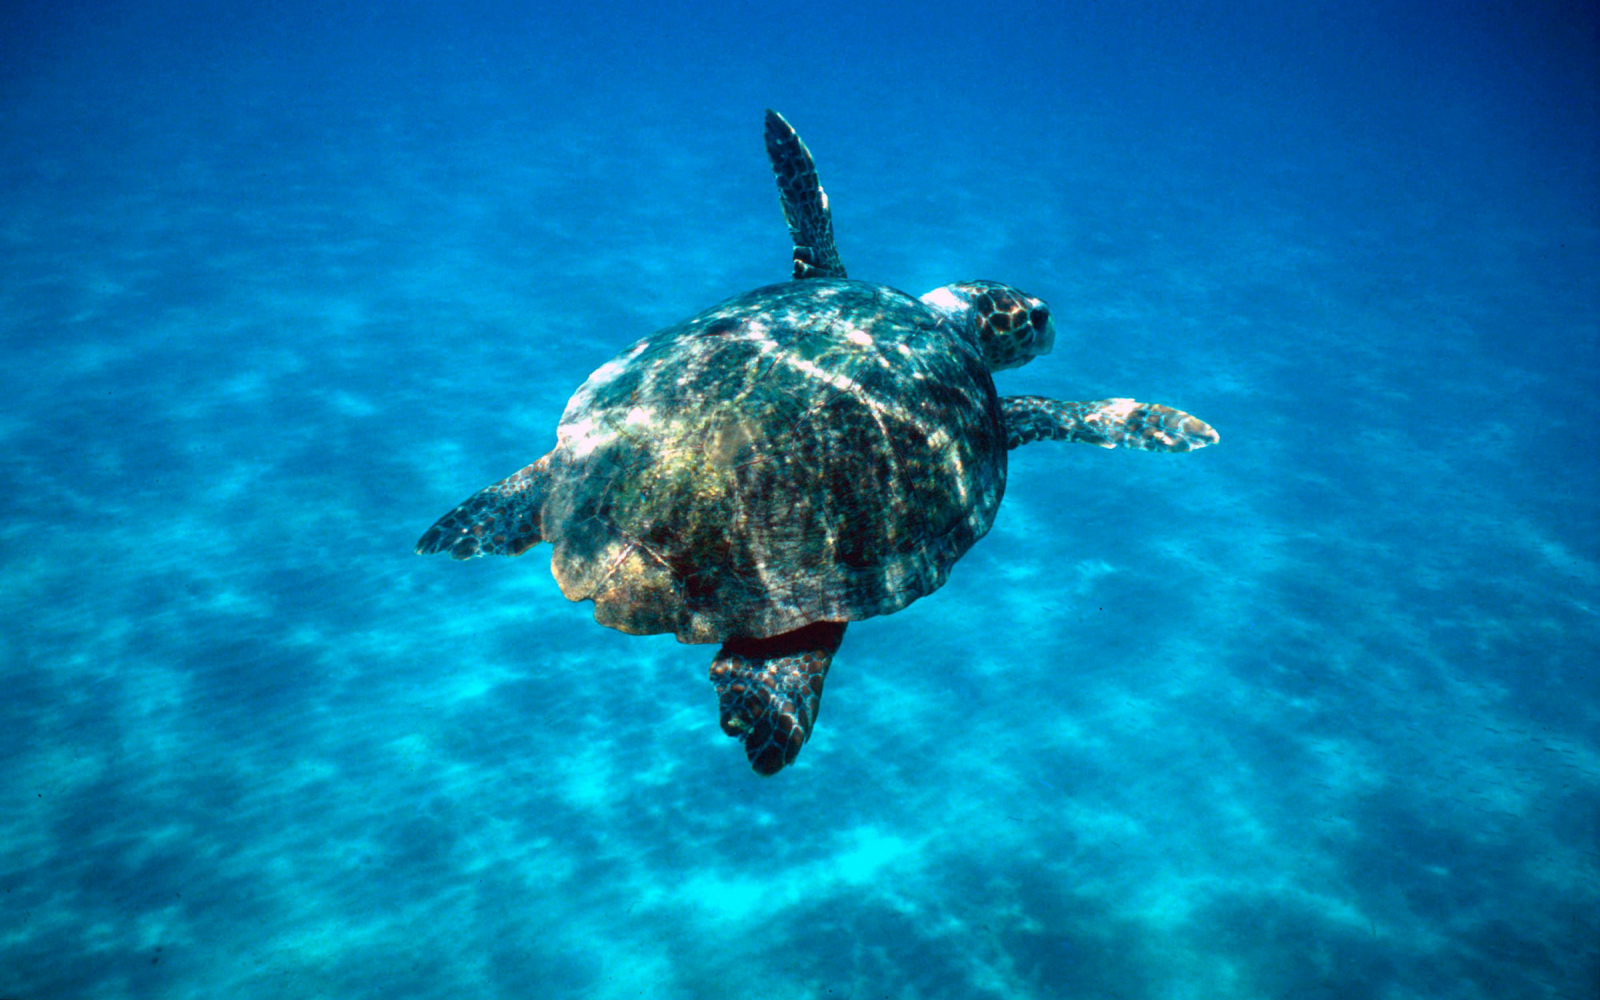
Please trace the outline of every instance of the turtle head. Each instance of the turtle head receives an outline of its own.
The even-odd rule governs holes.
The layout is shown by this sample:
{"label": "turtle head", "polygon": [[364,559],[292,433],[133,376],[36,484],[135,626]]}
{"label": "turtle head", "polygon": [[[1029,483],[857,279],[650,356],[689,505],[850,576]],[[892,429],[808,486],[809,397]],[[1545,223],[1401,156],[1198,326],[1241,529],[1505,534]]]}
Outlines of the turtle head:
{"label": "turtle head", "polygon": [[1043,301],[1004,284],[988,281],[965,281],[944,286],[922,296],[921,301],[943,314],[960,326],[973,331],[990,372],[1020,366],[1052,349],[1055,333],[1048,306]]}

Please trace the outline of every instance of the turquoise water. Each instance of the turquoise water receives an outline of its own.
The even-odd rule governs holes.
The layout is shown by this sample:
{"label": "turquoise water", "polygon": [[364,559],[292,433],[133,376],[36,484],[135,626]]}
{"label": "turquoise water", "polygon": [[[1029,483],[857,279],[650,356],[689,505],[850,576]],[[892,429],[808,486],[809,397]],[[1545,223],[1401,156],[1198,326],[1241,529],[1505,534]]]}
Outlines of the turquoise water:
{"label": "turquoise water", "polygon": [[[209,4],[14,4],[0,28],[0,837],[0,997],[1334,998],[1593,998],[1600,989],[1600,480],[1591,427],[1600,391],[1600,54],[1592,5],[1550,3],[1497,12],[1373,4],[1317,13],[1132,5],[842,8],[279,5],[258,14]],[[1041,442],[1015,452],[1000,518],[940,591],[898,614],[853,625],[831,673],[817,731],[793,768],[761,780],[718,728],[708,647],[617,634],[559,596],[543,548],[515,560],[418,558],[412,544],[452,504],[546,452],[566,398],[591,370],[649,331],[787,273],[789,245],[761,143],[763,108],[782,109],[816,153],[850,274],[918,293],[959,278],[999,278],[1049,300],[1059,332],[1055,353],[997,378],[1001,393],[1164,401],[1216,425],[1223,443],[1192,455],[1153,455]]]}

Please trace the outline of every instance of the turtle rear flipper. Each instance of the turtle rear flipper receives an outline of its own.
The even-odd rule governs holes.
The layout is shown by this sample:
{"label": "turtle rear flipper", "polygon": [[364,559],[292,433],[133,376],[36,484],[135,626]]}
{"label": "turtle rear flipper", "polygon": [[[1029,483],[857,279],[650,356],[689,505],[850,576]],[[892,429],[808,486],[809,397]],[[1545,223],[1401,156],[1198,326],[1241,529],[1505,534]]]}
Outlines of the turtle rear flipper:
{"label": "turtle rear flipper", "polygon": [[438,520],[417,542],[416,553],[427,554],[448,551],[455,559],[464,560],[480,555],[518,555],[540,542],[541,511],[550,479],[547,455],[509,477],[479,491]]}
{"label": "turtle rear flipper", "polygon": [[813,157],[793,128],[780,114],[768,108],[766,114],[765,141],[779,189],[783,210],[794,244],[794,278],[823,277],[843,278],[847,276],[835,246],[828,198],[819,181]]}
{"label": "turtle rear flipper", "polygon": [[719,697],[722,729],[727,735],[742,739],[753,769],[763,775],[772,775],[794,761],[810,734],[818,712],[824,679],[845,630],[845,622],[821,621],[766,639],[732,639],[723,645],[709,671]]}
{"label": "turtle rear flipper", "polygon": [[1090,401],[1064,401],[1032,396],[1001,397],[1000,402],[1007,434],[1008,450],[1038,440],[1057,440],[1091,444],[1107,448],[1120,446],[1142,450],[1177,452],[1193,450],[1218,442],[1219,434],[1204,421],[1171,407],[1118,398]]}

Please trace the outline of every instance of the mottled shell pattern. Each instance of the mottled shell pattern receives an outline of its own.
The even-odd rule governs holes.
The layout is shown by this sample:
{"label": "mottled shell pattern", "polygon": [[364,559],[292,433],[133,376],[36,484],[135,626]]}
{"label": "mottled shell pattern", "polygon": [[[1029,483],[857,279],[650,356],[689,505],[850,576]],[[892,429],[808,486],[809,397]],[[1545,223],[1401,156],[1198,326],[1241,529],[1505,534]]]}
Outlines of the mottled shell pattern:
{"label": "mottled shell pattern", "polygon": [[990,528],[1005,487],[1007,436],[988,366],[970,325],[951,323],[944,311],[883,286],[840,278],[814,278],[760,288],[649,336],[595,372],[570,400],[559,425],[557,448],[546,458],[548,477],[541,533],[555,544],[552,568],[566,598],[594,601],[597,622],[631,633],[671,632],[687,643],[776,635],[821,620],[847,621],[893,612],[942,586],[953,564]]}

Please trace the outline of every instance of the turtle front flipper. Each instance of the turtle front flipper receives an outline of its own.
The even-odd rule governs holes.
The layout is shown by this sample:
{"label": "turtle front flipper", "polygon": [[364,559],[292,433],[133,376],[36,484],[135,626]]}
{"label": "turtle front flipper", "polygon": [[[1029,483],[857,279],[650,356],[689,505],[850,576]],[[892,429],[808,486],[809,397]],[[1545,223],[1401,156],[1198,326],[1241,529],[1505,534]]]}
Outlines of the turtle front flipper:
{"label": "turtle front flipper", "polygon": [[448,551],[455,559],[464,560],[480,555],[518,555],[540,542],[541,511],[550,479],[547,455],[509,477],[477,492],[440,519],[419,539],[415,549],[419,555]]}
{"label": "turtle front flipper", "polygon": [[753,770],[770,776],[793,762],[809,737],[817,715],[825,676],[840,644],[847,623],[824,621],[764,639],[731,639],[721,647],[709,673],[718,693],[722,728],[727,735],[742,739]]}
{"label": "turtle front flipper", "polygon": [[1038,440],[1056,440],[1092,444],[1107,448],[1120,446],[1140,450],[1180,452],[1201,448],[1219,442],[1219,435],[1212,427],[1190,414],[1162,405],[1120,398],[1091,401],[1064,401],[1032,396],[1001,397],[1000,402],[1010,449]]}
{"label": "turtle front flipper", "polygon": [[823,277],[843,278],[847,276],[835,246],[828,198],[821,185],[812,156],[796,132],[780,114],[768,108],[766,112],[765,141],[779,189],[783,210],[794,244],[794,278]]}

